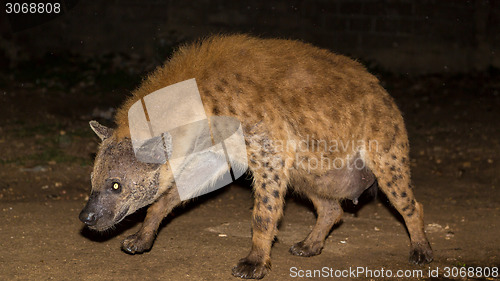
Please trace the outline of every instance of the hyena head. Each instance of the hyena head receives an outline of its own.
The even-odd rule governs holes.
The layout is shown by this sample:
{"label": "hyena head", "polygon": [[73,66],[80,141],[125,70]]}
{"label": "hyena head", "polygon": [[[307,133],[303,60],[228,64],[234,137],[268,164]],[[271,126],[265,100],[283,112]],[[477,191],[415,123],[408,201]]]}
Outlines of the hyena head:
{"label": "hyena head", "polygon": [[104,231],[120,221],[129,214],[133,213],[138,209],[152,203],[157,197],[159,187],[160,173],[162,169],[165,165],[145,163],[137,160],[135,156],[130,138],[123,138],[119,139],[113,134],[113,130],[102,125],[95,121],[91,121],[90,126],[102,141],[94,163],[94,167],[91,177],[92,190],[88,201],[86,205],[79,215],[80,220],[86,224],[89,228],[100,231]]}

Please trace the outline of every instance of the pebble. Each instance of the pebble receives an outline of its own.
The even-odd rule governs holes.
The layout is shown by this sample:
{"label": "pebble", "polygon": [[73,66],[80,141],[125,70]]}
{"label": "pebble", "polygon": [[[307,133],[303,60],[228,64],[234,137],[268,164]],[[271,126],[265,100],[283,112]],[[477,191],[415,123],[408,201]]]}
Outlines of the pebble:
{"label": "pebble", "polygon": [[425,229],[427,233],[431,233],[442,232],[444,227],[439,224],[435,223],[431,223],[427,225],[426,229]]}
{"label": "pebble", "polygon": [[39,165],[36,166],[32,168],[21,168],[20,171],[23,172],[46,172],[47,170],[47,168],[43,166]]}

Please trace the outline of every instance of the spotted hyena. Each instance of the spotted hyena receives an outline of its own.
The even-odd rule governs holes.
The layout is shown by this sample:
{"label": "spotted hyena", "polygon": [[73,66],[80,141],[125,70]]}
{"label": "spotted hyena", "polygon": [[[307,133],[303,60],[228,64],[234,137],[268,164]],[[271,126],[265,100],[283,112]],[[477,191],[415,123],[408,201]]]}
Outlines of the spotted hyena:
{"label": "spotted hyena", "polygon": [[355,201],[364,190],[376,183],[403,217],[411,239],[410,262],[420,264],[432,262],[432,250],[424,232],[422,205],[417,202],[413,194],[410,179],[409,144],[403,119],[397,106],[375,77],[367,72],[362,65],[348,58],[298,41],[255,38],[243,35],[211,37],[179,48],[168,62],[150,75],[116,113],[117,129],[111,129],[92,121],[90,126],[102,140],[92,174],[92,192],[88,203],[79,218],[94,230],[107,229],[139,208],[151,204],[141,230],[123,241],[122,249],[131,254],[144,252],[151,248],[159,225],[163,219],[180,201],[169,165],[143,163],[135,159],[131,144],[127,113],[130,106],[141,98],[163,87],[192,78],[196,79],[207,115],[233,116],[241,121],[247,148],[249,170],[252,174],[255,199],[252,218],[252,245],[250,253],[232,269],[233,275],[245,278],[261,278],[269,271],[272,241],[277,233],[277,224],[282,215],[285,195],[289,187],[310,199],[315,206],[318,216],[316,224],[308,236],[291,247],[290,253],[300,256],[312,256],[320,254],[326,237],[334,224],[340,220],[343,211],[338,201],[347,198]]}

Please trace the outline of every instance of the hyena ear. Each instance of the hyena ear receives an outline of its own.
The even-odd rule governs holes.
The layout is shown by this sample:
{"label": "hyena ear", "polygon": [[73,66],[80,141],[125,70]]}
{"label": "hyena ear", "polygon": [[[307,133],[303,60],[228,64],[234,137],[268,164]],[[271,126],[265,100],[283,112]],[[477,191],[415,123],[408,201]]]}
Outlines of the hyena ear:
{"label": "hyena ear", "polygon": [[93,120],[89,122],[91,129],[96,133],[99,138],[103,141],[108,138],[111,137],[113,133],[113,129],[112,129],[100,124],[96,121]]}

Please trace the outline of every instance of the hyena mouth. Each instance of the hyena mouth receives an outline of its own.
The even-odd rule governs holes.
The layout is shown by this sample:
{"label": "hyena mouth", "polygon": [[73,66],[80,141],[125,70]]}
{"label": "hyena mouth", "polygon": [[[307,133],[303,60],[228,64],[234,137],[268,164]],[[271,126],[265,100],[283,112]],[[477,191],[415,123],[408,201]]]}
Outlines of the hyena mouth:
{"label": "hyena mouth", "polygon": [[119,223],[127,214],[129,210],[129,207],[128,206],[124,209],[116,216],[115,220],[115,224]]}
{"label": "hyena mouth", "polygon": [[115,225],[119,223],[127,214],[129,209],[129,207],[127,207],[121,211],[113,220],[105,222],[98,223],[97,225],[93,226],[89,226],[89,228],[100,232],[105,231],[111,228]]}

